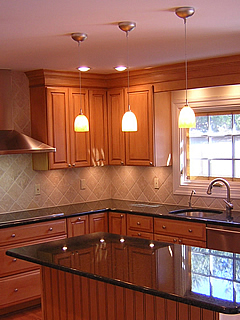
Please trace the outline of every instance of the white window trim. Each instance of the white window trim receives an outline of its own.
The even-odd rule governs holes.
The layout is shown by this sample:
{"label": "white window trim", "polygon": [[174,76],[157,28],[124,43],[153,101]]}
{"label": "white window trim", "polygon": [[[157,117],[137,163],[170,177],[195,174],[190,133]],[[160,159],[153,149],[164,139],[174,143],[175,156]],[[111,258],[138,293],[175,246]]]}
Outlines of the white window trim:
{"label": "white window trim", "polygon": [[[185,129],[178,129],[178,118],[180,110],[185,103],[185,90],[172,92],[172,137],[173,159],[173,194],[182,195],[189,195],[192,189],[196,190],[197,196],[208,196],[206,193],[207,188],[210,181],[183,181],[181,184],[180,163],[180,138],[181,132],[184,140],[185,133],[184,135]],[[190,106],[196,111],[224,111],[231,107],[231,110],[240,110],[240,85],[233,85],[229,86],[225,86],[195,89],[188,90],[188,101]],[[231,187],[231,198],[240,199],[240,182],[231,181],[227,179]],[[226,189],[225,186],[222,188],[214,188],[212,194],[215,197],[226,197]]]}

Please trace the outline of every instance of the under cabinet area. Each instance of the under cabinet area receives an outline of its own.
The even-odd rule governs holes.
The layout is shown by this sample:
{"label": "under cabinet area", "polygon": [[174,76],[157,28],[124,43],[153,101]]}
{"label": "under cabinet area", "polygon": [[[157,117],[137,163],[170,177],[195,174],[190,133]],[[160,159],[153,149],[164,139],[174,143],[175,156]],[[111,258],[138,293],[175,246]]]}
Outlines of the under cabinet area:
{"label": "under cabinet area", "polygon": [[206,247],[206,223],[198,223],[192,222],[167,219],[154,218],[154,239],[158,241],[168,242],[172,243],[176,243],[186,245],[202,247]]}
{"label": "under cabinet area", "polygon": [[18,247],[57,240],[66,238],[66,220],[61,220],[28,224],[21,226],[12,227],[0,229],[0,257],[1,261],[0,268],[0,294],[1,298],[0,303],[0,315],[10,311],[15,310],[31,305],[40,303],[41,292],[40,279],[40,271],[38,265],[19,259],[10,257],[4,253],[11,248]]}

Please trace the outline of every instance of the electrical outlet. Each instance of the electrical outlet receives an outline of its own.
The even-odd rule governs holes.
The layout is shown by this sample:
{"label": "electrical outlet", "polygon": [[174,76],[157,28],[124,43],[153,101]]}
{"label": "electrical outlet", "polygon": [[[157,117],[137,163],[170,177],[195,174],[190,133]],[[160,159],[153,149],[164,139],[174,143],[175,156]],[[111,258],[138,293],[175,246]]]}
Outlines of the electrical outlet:
{"label": "electrical outlet", "polygon": [[80,179],[80,188],[81,190],[85,190],[86,188],[86,180],[84,179]]}
{"label": "electrical outlet", "polygon": [[40,184],[35,184],[35,195],[40,195],[41,191],[40,193]]}
{"label": "electrical outlet", "polygon": [[159,189],[159,180],[156,176],[154,179],[154,187],[155,189]]}

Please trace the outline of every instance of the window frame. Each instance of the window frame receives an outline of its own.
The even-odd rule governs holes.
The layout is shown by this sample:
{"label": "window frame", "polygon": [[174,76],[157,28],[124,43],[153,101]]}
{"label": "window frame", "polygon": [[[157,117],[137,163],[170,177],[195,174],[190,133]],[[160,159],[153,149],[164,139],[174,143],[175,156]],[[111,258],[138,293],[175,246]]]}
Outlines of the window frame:
{"label": "window frame", "polygon": [[[185,171],[183,168],[183,176],[180,172],[180,153],[184,158],[184,168],[186,169],[186,155],[185,157],[186,149],[186,129],[178,129],[178,119],[179,113],[185,102],[185,90],[181,90],[172,92],[171,97],[172,119],[172,131],[173,175],[173,194],[180,195],[189,195],[192,189],[196,190],[197,196],[208,196],[206,192],[208,185],[211,180],[188,180],[184,179]],[[208,88],[192,89],[188,90],[188,99],[189,105],[193,108],[196,113],[207,112],[236,111],[240,113],[240,85],[231,85],[229,86],[210,87]],[[231,189],[231,198],[240,199],[240,182],[231,180],[226,178],[226,180],[230,183]],[[214,197],[226,197],[226,187],[221,188],[214,188],[212,195]]]}

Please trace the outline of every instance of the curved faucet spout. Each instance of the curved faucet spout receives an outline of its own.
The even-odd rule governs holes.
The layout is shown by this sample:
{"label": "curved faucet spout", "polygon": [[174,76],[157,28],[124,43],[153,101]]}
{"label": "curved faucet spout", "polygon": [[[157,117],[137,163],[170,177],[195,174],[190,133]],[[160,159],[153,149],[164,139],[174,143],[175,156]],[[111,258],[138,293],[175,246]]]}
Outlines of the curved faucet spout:
{"label": "curved faucet spout", "polygon": [[227,194],[227,200],[223,199],[226,204],[226,210],[227,218],[228,220],[232,220],[231,210],[233,209],[233,206],[230,199],[230,185],[228,181],[222,178],[215,178],[210,182],[207,190],[207,194],[211,195],[212,193],[212,188],[216,183],[221,182],[226,186]]}

